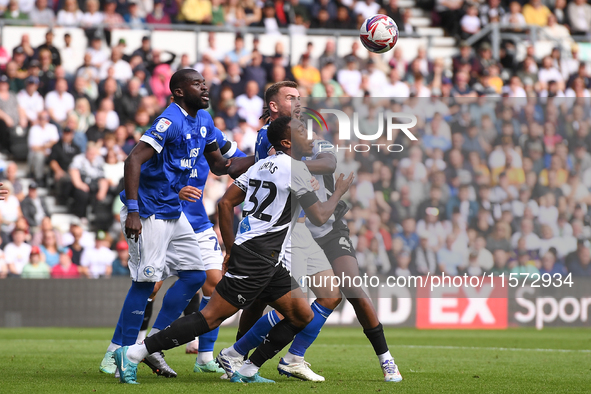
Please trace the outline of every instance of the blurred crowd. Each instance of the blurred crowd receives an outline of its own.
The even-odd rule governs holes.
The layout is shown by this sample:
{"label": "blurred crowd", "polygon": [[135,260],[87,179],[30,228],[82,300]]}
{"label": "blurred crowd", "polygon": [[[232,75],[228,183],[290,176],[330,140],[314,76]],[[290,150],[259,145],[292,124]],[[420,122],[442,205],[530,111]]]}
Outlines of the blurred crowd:
{"label": "blurred crowd", "polygon": [[[397,2],[356,1],[189,1],[88,2],[39,0],[35,2],[5,2],[4,18],[14,15],[15,3],[28,18],[47,16],[39,25],[50,25],[57,11],[56,24],[82,26],[87,30],[88,44],[82,65],[72,63],[72,37],[65,33],[63,49],[54,47],[54,31],[48,30],[43,45],[34,48],[26,33],[11,53],[0,47],[0,176],[11,196],[0,204],[0,277],[34,271],[68,270],[89,278],[125,273],[124,244],[119,223],[120,201],[117,194],[123,189],[123,161],[170,99],[168,83],[175,70],[191,67],[202,73],[210,90],[211,104],[209,109],[216,126],[249,155],[253,152],[263,112],[263,93],[270,84],[284,80],[297,80],[302,96],[320,100],[320,107],[339,107],[368,117],[361,125],[367,134],[374,134],[384,110],[414,113],[420,121],[412,130],[420,140],[413,144],[401,133],[395,142],[406,146],[401,153],[339,151],[339,167],[357,174],[355,186],[348,197],[351,208],[348,218],[360,261],[366,271],[400,275],[443,271],[449,274],[520,270],[591,275],[589,244],[591,231],[587,207],[591,185],[590,125],[591,83],[590,65],[578,59],[578,48],[569,34],[583,31],[582,17],[569,24],[570,6],[590,7],[585,3],[553,4],[547,13],[547,29],[568,29],[562,41],[572,54],[564,59],[559,46],[544,58],[536,58],[533,45],[528,47],[525,58],[517,60],[510,41],[504,44],[499,62],[493,58],[490,43],[483,41],[473,48],[461,40],[459,54],[452,59],[431,58],[422,46],[413,60],[406,61],[400,46],[393,48],[393,57],[387,61],[380,55],[370,54],[356,41],[345,56],[338,55],[335,41],[328,40],[318,58],[313,37],[294,66],[280,41],[271,56],[262,55],[256,35],[249,50],[241,33],[235,36],[233,51],[220,51],[215,33],[210,33],[198,59],[152,48],[150,36],[143,37],[140,48],[127,48],[125,41],[111,42],[108,30],[92,29],[92,24],[122,19],[132,24],[128,11],[149,22],[154,13],[175,21],[237,26],[254,26],[357,27],[360,20],[380,11],[395,18],[401,31],[412,32],[406,11],[398,9]],[[515,6],[492,0],[482,4],[445,2],[462,19],[476,15],[482,25],[493,19],[522,12]],[[204,196],[205,208],[216,223],[216,203],[226,190],[230,178],[210,175]],[[68,233],[53,229],[48,194],[73,217]],[[353,145],[326,135],[336,146]],[[203,11],[199,19],[189,19],[195,9]],[[522,10],[528,22],[527,4]]]}

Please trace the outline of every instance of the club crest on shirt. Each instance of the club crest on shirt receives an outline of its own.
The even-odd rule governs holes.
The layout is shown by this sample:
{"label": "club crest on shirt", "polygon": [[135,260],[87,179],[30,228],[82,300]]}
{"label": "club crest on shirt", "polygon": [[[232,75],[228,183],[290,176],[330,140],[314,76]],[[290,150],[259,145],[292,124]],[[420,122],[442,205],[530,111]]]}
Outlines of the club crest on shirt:
{"label": "club crest on shirt", "polygon": [[171,121],[165,118],[161,118],[155,127],[156,131],[161,132],[161,133],[166,131],[170,126],[172,123]]}
{"label": "club crest on shirt", "polygon": [[203,138],[205,138],[207,131],[207,130],[205,126],[202,126],[200,129],[200,133]]}

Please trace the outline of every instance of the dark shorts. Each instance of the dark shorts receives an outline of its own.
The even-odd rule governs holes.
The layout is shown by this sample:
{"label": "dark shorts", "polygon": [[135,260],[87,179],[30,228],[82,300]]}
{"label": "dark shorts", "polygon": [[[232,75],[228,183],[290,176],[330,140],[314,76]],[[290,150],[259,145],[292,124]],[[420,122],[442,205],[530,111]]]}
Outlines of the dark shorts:
{"label": "dark shorts", "polygon": [[351,256],[356,258],[356,254],[352,243],[349,237],[350,232],[346,224],[341,221],[333,223],[333,228],[329,233],[322,237],[316,239],[316,241],[323,250],[330,263],[333,264],[336,259],[343,256]]}
{"label": "dark shorts", "polygon": [[275,263],[258,256],[256,253],[238,245],[233,245],[228,265],[228,270],[216,287],[216,292],[232,305],[240,309],[248,307],[257,299],[270,303],[280,298],[292,290],[299,287],[283,264],[274,265]]}

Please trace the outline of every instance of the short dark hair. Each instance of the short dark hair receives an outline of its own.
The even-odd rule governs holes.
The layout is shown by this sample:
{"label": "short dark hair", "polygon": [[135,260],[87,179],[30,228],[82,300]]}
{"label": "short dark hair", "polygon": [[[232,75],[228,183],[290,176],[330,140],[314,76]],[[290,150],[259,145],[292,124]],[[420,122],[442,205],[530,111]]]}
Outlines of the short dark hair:
{"label": "short dark hair", "polygon": [[294,88],[298,89],[298,85],[296,82],[292,81],[282,81],[276,83],[272,85],[266,90],[265,95],[265,103],[268,107],[270,102],[270,101],[274,99],[277,94],[278,94],[281,88],[285,87]]}
{"label": "short dark hair", "polygon": [[183,69],[174,73],[171,78],[169,84],[169,88],[172,95],[176,98],[175,92],[174,91],[178,88],[182,88],[182,86],[186,81],[190,79],[189,75],[198,71],[191,69]]}
{"label": "short dark hair", "polygon": [[289,116],[283,116],[274,120],[269,126],[267,130],[267,136],[269,141],[273,146],[277,150],[283,150],[281,143],[282,140],[289,139],[290,125],[292,118]]}

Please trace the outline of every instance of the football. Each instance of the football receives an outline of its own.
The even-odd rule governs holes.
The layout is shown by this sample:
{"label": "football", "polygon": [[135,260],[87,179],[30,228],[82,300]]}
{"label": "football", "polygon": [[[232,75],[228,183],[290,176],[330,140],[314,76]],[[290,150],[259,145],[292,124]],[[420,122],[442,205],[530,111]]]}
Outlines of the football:
{"label": "football", "polygon": [[393,19],[386,15],[378,14],[365,20],[360,29],[360,39],[365,48],[371,52],[378,53],[383,53],[387,52],[393,48],[397,42],[399,33],[398,28]]}

